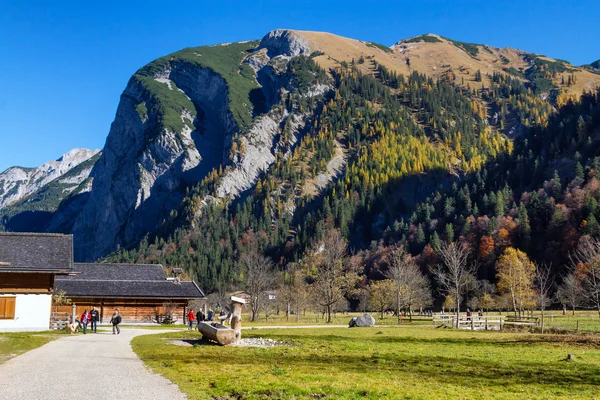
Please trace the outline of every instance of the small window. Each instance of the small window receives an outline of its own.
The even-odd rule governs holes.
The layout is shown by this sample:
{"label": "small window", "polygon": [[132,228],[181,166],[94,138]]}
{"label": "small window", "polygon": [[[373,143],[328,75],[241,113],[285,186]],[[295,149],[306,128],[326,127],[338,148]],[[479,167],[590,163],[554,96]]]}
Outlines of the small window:
{"label": "small window", "polygon": [[0,297],[0,320],[5,319],[15,319],[15,311],[16,297]]}

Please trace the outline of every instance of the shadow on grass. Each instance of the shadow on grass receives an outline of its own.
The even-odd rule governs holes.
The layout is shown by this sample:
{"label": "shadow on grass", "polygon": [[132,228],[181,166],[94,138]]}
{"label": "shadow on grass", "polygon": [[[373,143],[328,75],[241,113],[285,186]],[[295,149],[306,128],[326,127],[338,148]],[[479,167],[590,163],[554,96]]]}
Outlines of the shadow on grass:
{"label": "shadow on grass", "polygon": [[[484,353],[469,354],[469,338],[458,339],[440,338],[427,339],[419,338],[392,338],[388,337],[358,338],[334,335],[298,337],[296,349],[243,349],[219,348],[213,353],[222,365],[235,365],[249,371],[260,370],[278,360],[279,365],[301,371],[317,370],[325,376],[348,373],[361,374],[380,374],[381,380],[405,372],[416,378],[433,380],[443,384],[450,382],[472,388],[480,388],[482,384],[489,386],[500,386],[516,384],[541,384],[562,387],[577,385],[600,386],[600,369],[597,365],[557,360],[552,363],[544,361],[505,359],[491,354],[486,359]],[[199,363],[206,354],[207,348],[195,351],[189,348],[184,352],[175,353],[153,343],[149,352],[141,357],[146,361],[159,361],[168,354],[169,361],[174,364]],[[432,344],[432,352],[440,353],[439,344],[460,344],[466,350],[462,353],[454,351],[453,355],[425,354],[411,354],[410,344]],[[533,341],[523,340],[508,342],[492,340],[480,344],[497,346],[533,344]],[[376,344],[367,350],[353,348],[359,340],[362,345]],[[262,335],[262,337],[294,339],[293,335],[272,335]],[[386,344],[398,344],[401,346],[386,346]],[[315,347],[315,342],[322,344]]]}

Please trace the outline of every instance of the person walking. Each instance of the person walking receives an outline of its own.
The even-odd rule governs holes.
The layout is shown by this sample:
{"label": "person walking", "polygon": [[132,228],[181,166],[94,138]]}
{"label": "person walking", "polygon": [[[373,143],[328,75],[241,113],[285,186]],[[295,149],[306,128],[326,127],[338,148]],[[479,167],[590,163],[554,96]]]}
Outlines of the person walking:
{"label": "person walking", "polygon": [[190,311],[188,313],[188,330],[192,330],[193,328],[193,324],[195,320],[195,317],[194,312],[191,308]]}
{"label": "person walking", "polygon": [[85,309],[81,317],[81,320],[80,320],[83,327],[83,334],[86,334],[88,324],[90,319],[90,315],[87,310],[88,309]]}
{"label": "person walking", "polygon": [[91,328],[91,329],[93,333],[97,333],[97,324],[99,320],[99,313],[95,306],[94,306],[90,312]]}
{"label": "person walking", "polygon": [[112,331],[113,329],[113,335],[116,334],[120,334],[120,329],[119,324],[121,323],[122,319],[117,308],[116,307],[110,321],[113,326]]}

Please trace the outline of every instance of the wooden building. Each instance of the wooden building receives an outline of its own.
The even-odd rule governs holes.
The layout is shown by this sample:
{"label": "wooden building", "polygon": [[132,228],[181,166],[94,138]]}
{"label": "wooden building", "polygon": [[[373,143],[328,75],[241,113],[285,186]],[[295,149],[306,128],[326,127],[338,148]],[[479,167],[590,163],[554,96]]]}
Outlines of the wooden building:
{"label": "wooden building", "polygon": [[57,276],[62,276],[72,273],[73,259],[73,241],[71,235],[27,233],[0,233],[0,331],[40,331],[49,329],[53,288]]}
{"label": "wooden building", "polygon": [[[108,323],[115,307],[118,308],[124,322],[157,322],[156,317],[172,314],[179,324],[184,322],[188,301],[205,298],[203,292],[193,281],[180,281],[175,277],[167,278],[164,268],[157,264],[118,264],[74,263],[72,275],[57,277],[56,282],[56,290],[62,290],[76,308],[76,315],[81,315],[85,309],[90,310],[92,306],[96,306],[100,313],[101,322]],[[62,311],[70,309],[65,307]]]}

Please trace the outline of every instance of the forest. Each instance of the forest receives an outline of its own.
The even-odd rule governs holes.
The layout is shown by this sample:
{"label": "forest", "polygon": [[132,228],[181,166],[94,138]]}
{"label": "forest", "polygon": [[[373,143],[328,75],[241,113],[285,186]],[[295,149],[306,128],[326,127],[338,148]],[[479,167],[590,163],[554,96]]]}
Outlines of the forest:
{"label": "forest", "polygon": [[[252,191],[230,202],[203,202],[213,191],[224,170],[213,171],[204,181],[189,190],[184,200],[159,231],[145,237],[135,249],[120,249],[107,258],[112,261],[161,263],[184,268],[208,292],[245,288],[248,272],[248,254],[255,253],[272,260],[272,273],[281,277],[276,285],[290,285],[301,268],[303,284],[314,284],[315,249],[335,231],[348,243],[344,253],[358,276],[343,296],[355,308],[360,302],[360,293],[390,279],[393,264],[389,255],[400,252],[416,265],[429,286],[429,298],[421,306],[446,303],[449,295],[436,272],[444,262],[444,250],[454,244],[465,251],[467,264],[473,265],[473,282],[466,290],[473,307],[480,307],[482,298],[504,291],[501,266],[519,259],[533,286],[536,270],[546,268],[554,283],[552,302],[575,307],[591,305],[586,299],[568,299],[568,286],[589,284],[591,260],[578,253],[586,243],[591,248],[600,235],[600,144],[600,90],[584,93],[579,99],[539,96],[540,87],[530,87],[511,74],[494,74],[488,87],[476,81],[457,85],[416,73],[401,76],[370,59],[372,74],[363,74],[351,63],[343,63],[337,68],[325,72],[309,57],[295,57],[286,70],[297,86],[272,107],[300,111],[308,121],[308,129],[294,142],[285,126],[278,140],[289,151],[279,154],[269,171],[260,177]],[[343,157],[343,167],[326,187],[317,191],[308,190],[335,155]],[[317,83],[331,84],[332,91],[312,98],[305,95],[308,87]]]}

